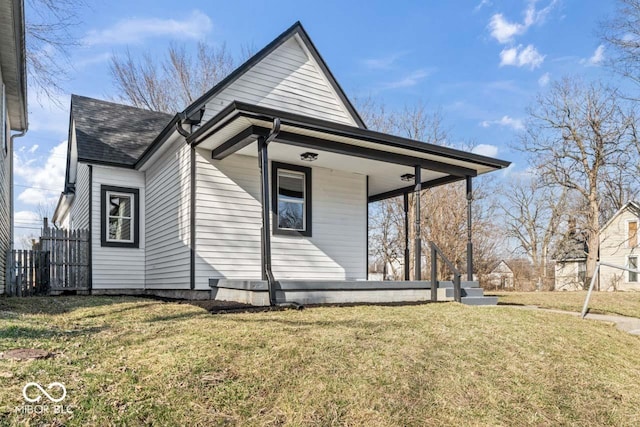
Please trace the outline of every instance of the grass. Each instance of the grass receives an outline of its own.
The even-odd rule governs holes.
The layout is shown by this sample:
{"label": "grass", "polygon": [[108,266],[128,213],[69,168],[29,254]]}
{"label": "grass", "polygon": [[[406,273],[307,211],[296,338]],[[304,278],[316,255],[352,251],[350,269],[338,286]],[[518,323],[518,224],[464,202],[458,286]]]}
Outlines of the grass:
{"label": "grass", "polygon": [[[607,323],[581,321],[566,315],[499,307],[479,308],[450,303],[397,307],[366,306],[313,308],[300,311],[277,311],[212,315],[197,306],[141,299],[110,297],[61,297],[51,298],[0,299],[0,351],[20,347],[34,347],[56,352],[53,358],[26,362],[0,359],[0,424],[17,425],[244,425],[407,425],[638,425],[640,421],[640,371],[638,367],[639,338],[620,332]],[[73,414],[19,414],[14,407],[23,405],[22,388],[30,380],[45,385],[57,381],[66,385]]]}
{"label": "grass", "polygon": [[[587,293],[586,291],[568,292],[491,292],[487,294],[499,296],[499,304],[533,305],[545,308],[550,308],[577,312],[581,312]],[[640,318],[640,292],[593,292],[589,304],[589,312],[592,313],[620,315]]]}

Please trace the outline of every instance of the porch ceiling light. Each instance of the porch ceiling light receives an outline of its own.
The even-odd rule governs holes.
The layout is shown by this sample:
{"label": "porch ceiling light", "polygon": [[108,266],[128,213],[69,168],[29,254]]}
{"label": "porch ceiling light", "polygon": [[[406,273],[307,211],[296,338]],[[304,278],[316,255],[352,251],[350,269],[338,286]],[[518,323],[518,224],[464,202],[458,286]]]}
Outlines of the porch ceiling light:
{"label": "porch ceiling light", "polygon": [[404,174],[400,177],[402,181],[409,182],[414,181],[416,175],[407,173],[408,174]]}
{"label": "porch ceiling light", "polygon": [[300,159],[303,161],[307,161],[311,162],[317,160],[318,156],[318,154],[317,153],[309,152],[305,152],[300,155]]}

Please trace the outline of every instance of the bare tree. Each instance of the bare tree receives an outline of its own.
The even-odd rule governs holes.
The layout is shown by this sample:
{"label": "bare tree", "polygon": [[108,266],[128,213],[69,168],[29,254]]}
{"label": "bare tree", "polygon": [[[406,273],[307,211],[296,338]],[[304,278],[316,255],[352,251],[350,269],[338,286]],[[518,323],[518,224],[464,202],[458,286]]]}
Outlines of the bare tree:
{"label": "bare tree", "polygon": [[[450,185],[423,190],[421,194],[421,239],[426,244],[422,254],[429,257],[426,242],[433,241],[441,248],[447,257],[463,270],[466,262],[466,244],[467,234],[466,201],[464,184],[450,184]],[[423,103],[394,112],[387,111],[383,105],[370,98],[357,101],[364,120],[373,129],[439,145],[447,144],[449,132],[444,126],[441,110],[429,111]],[[370,254],[378,259],[394,266],[400,264],[404,251],[404,210],[402,197],[398,197],[373,204],[371,210]],[[482,186],[476,186],[474,193],[473,226],[475,257],[475,271],[484,273],[495,260],[495,253],[500,242],[497,227],[491,222],[493,205],[489,194]],[[415,223],[415,194],[408,194],[408,219],[410,224]],[[414,257],[410,257],[408,268],[412,277],[414,274]],[[409,227],[409,241],[414,242],[416,237],[414,227]],[[429,266],[427,262],[423,267],[423,273],[427,274]],[[401,278],[402,272],[392,271],[396,278]],[[441,274],[448,274],[446,270],[440,269]]]}
{"label": "bare tree", "polygon": [[171,44],[164,59],[159,60],[147,54],[135,59],[128,49],[123,55],[114,55],[111,60],[110,71],[118,93],[117,98],[137,107],[158,111],[173,113],[184,109],[229,74],[234,69],[234,61],[224,45],[218,48],[199,41],[195,56],[189,53],[184,45]]}
{"label": "bare tree", "polygon": [[602,23],[601,28],[601,37],[607,47],[608,57],[607,64],[616,72],[628,78],[637,84],[640,84],[640,0],[617,0],[618,5],[617,12],[613,18]]}
{"label": "bare tree", "polygon": [[55,101],[54,95],[62,91],[62,84],[66,81],[71,64],[70,59],[70,53],[73,48],[79,45],[79,40],[71,33],[70,29],[79,24],[78,12],[87,4],[82,0],[28,0],[28,13],[25,18],[26,50],[26,59],[30,86],[36,87],[37,91]]}
{"label": "bare tree", "polygon": [[550,276],[548,267],[553,243],[559,235],[559,227],[566,214],[567,209],[567,189],[563,187],[543,186],[535,176],[527,179],[515,180],[503,190],[504,201],[501,206],[506,219],[506,227],[508,235],[516,241],[524,254],[530,259],[539,282],[547,284]]}
{"label": "bare tree", "polygon": [[629,166],[638,162],[632,160],[633,145],[637,143],[635,116],[626,109],[617,90],[598,83],[587,84],[577,79],[566,78],[552,84],[549,90],[539,95],[536,102],[529,110],[530,117],[522,140],[523,148],[533,156],[532,160],[544,182],[578,193],[586,205],[586,218],[581,228],[585,230],[589,252],[587,259],[587,277],[590,278],[594,271],[599,249],[600,209],[602,204],[604,182],[609,178],[616,176],[615,171],[621,169],[636,174],[635,168],[629,171]]}

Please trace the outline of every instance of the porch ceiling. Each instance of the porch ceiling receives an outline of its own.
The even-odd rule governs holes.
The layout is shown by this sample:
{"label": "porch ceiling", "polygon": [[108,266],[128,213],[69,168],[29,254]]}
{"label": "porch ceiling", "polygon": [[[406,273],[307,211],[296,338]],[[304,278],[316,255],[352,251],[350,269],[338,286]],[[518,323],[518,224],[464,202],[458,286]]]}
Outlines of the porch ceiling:
{"label": "porch ceiling", "polygon": [[369,176],[369,200],[374,201],[401,194],[411,190],[412,186],[400,179],[401,175],[414,172],[414,166],[421,166],[424,188],[455,181],[507,167],[509,162],[421,142],[267,108],[236,102],[230,105],[187,138],[188,142],[203,150],[211,150],[212,158],[221,160],[234,153],[257,157],[256,138],[268,134],[274,118],[281,118],[281,128],[277,138],[270,146],[270,158],[294,164],[309,165],[300,160],[300,154],[306,151],[318,152],[319,158],[311,164],[314,166],[353,172]]}

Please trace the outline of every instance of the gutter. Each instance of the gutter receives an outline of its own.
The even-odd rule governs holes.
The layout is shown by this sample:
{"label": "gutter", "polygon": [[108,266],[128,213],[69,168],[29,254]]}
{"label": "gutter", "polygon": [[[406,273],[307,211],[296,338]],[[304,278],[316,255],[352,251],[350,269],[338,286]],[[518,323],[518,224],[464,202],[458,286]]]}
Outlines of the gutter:
{"label": "gutter", "polygon": [[304,307],[300,304],[295,302],[285,303],[277,303],[275,292],[275,284],[277,283],[272,270],[271,245],[270,212],[270,201],[268,161],[268,145],[280,134],[281,121],[279,117],[273,117],[273,124],[271,129],[266,137],[262,136],[258,137],[259,161],[259,166],[261,178],[260,182],[261,188],[262,210],[262,260],[263,280],[266,279],[268,287],[269,301],[270,306],[289,307],[300,309]]}
{"label": "gutter", "polygon": [[14,188],[14,162],[13,158],[14,144],[14,140],[21,137],[25,136],[28,130],[26,127],[25,129],[15,134],[10,136],[10,144],[8,154],[10,156],[9,163],[9,172],[10,176],[9,180],[10,184],[9,188],[11,193],[9,198],[10,202],[9,210],[10,214],[10,249],[13,250],[14,246],[14,194],[13,196]]}
{"label": "gutter", "polygon": [[258,141],[259,155],[259,164],[261,179],[262,217],[262,261],[263,277],[267,280],[270,306],[275,306],[276,302],[274,285],[276,281],[272,271],[271,258],[271,238],[270,221],[269,217],[270,211],[269,179],[268,174],[268,144],[275,139],[280,131],[280,118],[273,118],[273,126],[266,137],[259,137]]}

